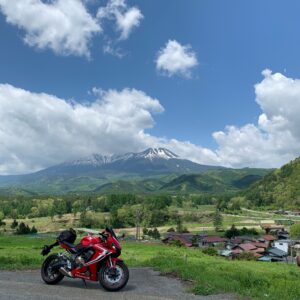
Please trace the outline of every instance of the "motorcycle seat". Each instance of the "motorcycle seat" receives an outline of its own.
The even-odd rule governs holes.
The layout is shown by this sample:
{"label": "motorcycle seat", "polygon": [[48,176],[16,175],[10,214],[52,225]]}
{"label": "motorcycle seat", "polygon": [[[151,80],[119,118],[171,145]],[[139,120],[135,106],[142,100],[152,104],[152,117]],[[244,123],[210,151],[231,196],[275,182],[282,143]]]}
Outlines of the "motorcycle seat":
{"label": "motorcycle seat", "polygon": [[80,244],[75,245],[66,241],[62,242],[70,248],[69,250],[74,254],[82,253],[83,252],[88,250],[92,248],[91,246],[83,246],[83,245],[79,243]]}

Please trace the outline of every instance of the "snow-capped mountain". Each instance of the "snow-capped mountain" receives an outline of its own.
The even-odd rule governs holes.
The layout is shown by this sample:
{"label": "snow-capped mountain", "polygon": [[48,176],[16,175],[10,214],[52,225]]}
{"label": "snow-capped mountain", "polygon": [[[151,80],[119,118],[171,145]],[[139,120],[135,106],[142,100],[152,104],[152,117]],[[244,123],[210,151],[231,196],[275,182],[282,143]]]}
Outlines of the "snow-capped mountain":
{"label": "snow-capped mountain", "polygon": [[142,152],[135,154],[135,157],[140,158],[144,158],[152,160],[155,159],[179,159],[179,156],[175,154],[169,150],[165,148],[150,148]]}
{"label": "snow-capped mountain", "polygon": [[125,161],[135,159],[147,159],[151,161],[158,159],[167,159],[165,160],[174,159],[180,159],[178,155],[175,154],[169,150],[165,148],[150,148],[146,150],[138,153],[128,153],[121,155],[107,155],[95,154],[75,160],[70,161],[62,163],[61,166],[67,167],[70,166],[85,166],[98,167],[109,164],[119,161]]}
{"label": "snow-capped mountain", "polygon": [[[212,189],[216,192],[217,188],[212,188],[212,184],[217,187],[220,186],[219,179],[210,176],[206,171],[215,170],[222,173],[226,179],[228,176],[226,172],[234,172],[229,177],[241,179],[236,174],[243,176],[251,174],[257,175],[257,171],[249,169],[237,171],[220,167],[201,165],[186,159],[181,158],[170,150],[163,148],[150,148],[144,151],[136,153],[129,153],[118,155],[104,155],[96,154],[59,164],[31,174],[10,176],[0,176],[0,189],[20,188],[27,193],[36,193],[61,194],[69,192],[83,191],[94,192],[113,192],[117,191],[128,192],[141,192],[162,191],[161,189],[166,191],[179,190],[184,192],[202,190],[206,192]],[[229,188],[232,188],[231,184],[226,181]]]}
{"label": "snow-capped mountain", "polygon": [[165,148],[149,148],[149,149],[136,153],[129,153],[118,155],[105,156],[105,155],[96,154],[60,164],[35,173],[36,174],[59,175],[88,175],[107,176],[107,174],[112,174],[116,175],[121,174],[143,176],[173,173],[197,173],[205,171],[209,169],[214,169],[218,167],[201,165],[186,159],[183,159],[171,151]]}
{"label": "snow-capped mountain", "polygon": [[141,177],[149,177],[157,175],[182,174],[202,173],[208,170],[221,168],[220,167],[201,165],[186,159],[181,158],[170,150],[163,148],[150,148],[146,150],[138,153],[129,153],[118,155],[111,155],[111,156],[96,154],[59,164],[31,174],[23,175],[17,175],[12,177],[6,176],[0,176],[0,186],[10,186],[15,185],[30,186],[34,185],[36,186],[46,184],[50,186],[54,183],[60,182],[60,184],[71,181],[82,185],[82,181],[92,183],[98,181],[106,182],[117,179],[126,179]]}

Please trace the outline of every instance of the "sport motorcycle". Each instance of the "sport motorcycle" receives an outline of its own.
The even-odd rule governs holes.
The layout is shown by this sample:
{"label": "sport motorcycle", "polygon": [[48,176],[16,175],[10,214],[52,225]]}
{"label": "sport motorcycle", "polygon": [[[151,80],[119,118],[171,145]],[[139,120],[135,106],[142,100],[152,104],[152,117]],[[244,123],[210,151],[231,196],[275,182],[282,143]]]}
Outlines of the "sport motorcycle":
{"label": "sport motorcycle", "polygon": [[58,246],[62,247],[66,251],[49,255],[42,264],[41,273],[42,278],[45,283],[53,285],[59,283],[64,277],[79,278],[83,280],[86,286],[85,280],[98,281],[107,291],[116,291],[121,289],[127,284],[129,277],[129,271],[125,263],[119,258],[122,248],[115,233],[112,228],[106,228],[103,232],[96,235],[89,235],[85,236],[81,239],[79,244],[74,244],[77,236],[76,231],[71,228],[68,230],[62,231],[57,238],[56,242],[51,245],[44,245],[41,253],[43,256],[48,255],[53,247]]}

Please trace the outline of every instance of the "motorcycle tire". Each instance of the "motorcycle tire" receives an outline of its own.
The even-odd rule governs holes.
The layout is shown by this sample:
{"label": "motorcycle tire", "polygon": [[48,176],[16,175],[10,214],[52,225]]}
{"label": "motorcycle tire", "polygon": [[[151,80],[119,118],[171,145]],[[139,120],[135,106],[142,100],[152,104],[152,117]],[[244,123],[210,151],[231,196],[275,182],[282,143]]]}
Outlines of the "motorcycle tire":
{"label": "motorcycle tire", "polygon": [[123,288],[127,283],[129,279],[129,272],[128,268],[123,261],[118,261],[116,264],[116,274],[113,275],[109,273],[111,269],[109,266],[105,265],[102,266],[98,274],[99,283],[101,284],[103,288],[109,291],[117,291]]}
{"label": "motorcycle tire", "polygon": [[58,260],[58,256],[55,254],[48,256],[43,263],[42,267],[41,268],[41,276],[43,280],[46,284],[53,285],[59,283],[64,277],[65,276],[58,271],[52,272],[48,269],[51,267],[51,263],[52,264]]}

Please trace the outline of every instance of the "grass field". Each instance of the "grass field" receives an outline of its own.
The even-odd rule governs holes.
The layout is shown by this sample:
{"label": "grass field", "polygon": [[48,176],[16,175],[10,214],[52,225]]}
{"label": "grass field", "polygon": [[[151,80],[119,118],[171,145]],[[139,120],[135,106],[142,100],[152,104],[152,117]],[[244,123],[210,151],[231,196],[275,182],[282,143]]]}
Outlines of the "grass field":
{"label": "grass field", "polygon": [[[223,228],[226,229],[230,228],[232,224],[235,224],[238,229],[244,227],[260,229],[261,222],[266,222],[270,223],[275,222],[276,219],[290,219],[294,221],[300,221],[300,216],[296,217],[276,215],[268,212],[261,211],[247,210],[245,209],[234,215],[223,213]],[[213,219],[211,215],[215,210],[214,205],[202,205],[195,208],[188,208],[180,209],[179,213],[184,217],[183,226],[192,232],[197,232],[202,231],[211,232],[214,230]],[[79,223],[79,214],[77,214],[75,218],[74,214],[65,214],[61,216],[47,217],[41,217],[21,219],[17,219],[18,223],[23,222],[31,227],[34,226],[38,229],[38,232],[43,233],[56,232],[62,229],[73,227],[81,227]],[[0,226],[0,232],[6,231],[8,233],[12,233],[11,224],[14,220],[5,218],[6,226]],[[176,227],[176,224],[169,223],[163,226],[159,226],[158,230],[162,233],[166,232],[170,227]],[[109,217],[108,213],[93,212],[95,218]],[[130,234],[135,234],[135,228],[124,228],[120,231]],[[198,220],[188,220],[190,212],[198,216]]]}
{"label": "grass field", "polygon": [[[185,280],[191,280],[193,284],[192,292],[204,295],[227,292],[239,294],[246,299],[287,299],[296,300],[300,299],[300,269],[294,265],[289,265],[281,263],[269,263],[241,261],[231,261],[218,257],[212,257],[205,255],[198,249],[193,249],[177,248],[160,244],[137,243],[133,242],[123,243],[123,257],[129,266],[146,266],[153,267],[163,273],[175,275]],[[32,269],[39,268],[44,258],[40,254],[40,249],[44,244],[53,242],[53,238],[35,238],[27,236],[0,236],[0,269]]]}

